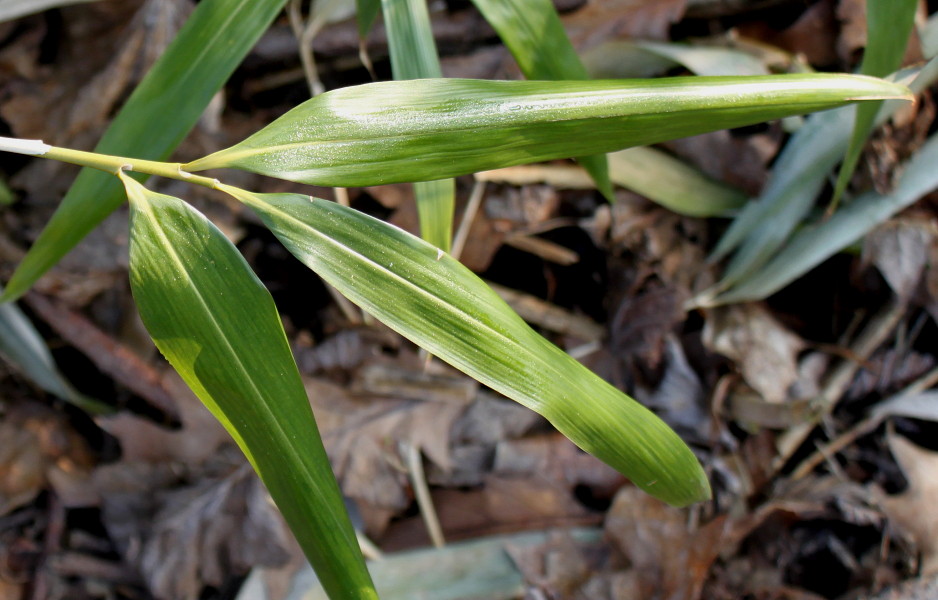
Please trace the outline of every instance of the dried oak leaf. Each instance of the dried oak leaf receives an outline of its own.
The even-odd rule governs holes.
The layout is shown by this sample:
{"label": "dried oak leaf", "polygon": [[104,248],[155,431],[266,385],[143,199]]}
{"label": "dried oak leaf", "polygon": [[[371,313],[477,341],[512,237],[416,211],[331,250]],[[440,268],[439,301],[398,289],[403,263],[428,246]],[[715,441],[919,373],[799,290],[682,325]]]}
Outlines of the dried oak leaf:
{"label": "dried oak leaf", "polygon": [[711,566],[725,545],[731,543],[730,524],[723,516],[695,530],[689,530],[687,516],[683,510],[670,507],[633,487],[623,487],[617,495],[607,515],[605,529],[611,541],[631,561],[631,568],[637,575],[639,587],[638,597],[665,600],[693,600],[700,597]]}
{"label": "dried oak leaf", "polygon": [[466,410],[466,403],[428,400],[419,401],[371,396],[361,398],[352,396],[344,389],[320,379],[305,378],[305,383],[324,442],[344,493],[376,507],[399,510],[410,504],[407,475],[401,468],[402,462],[398,454],[398,443],[404,442],[420,449],[435,463],[446,470],[450,467],[450,439],[453,422]]}
{"label": "dried oak leaf", "polygon": [[805,346],[804,342],[775,319],[766,308],[758,304],[745,304],[716,309],[708,314],[703,333],[704,344],[710,349],[735,361],[745,381],[768,402],[780,403],[785,400],[789,389],[799,378],[797,356]]}
{"label": "dried oak leaf", "polygon": [[220,477],[202,479],[193,485],[165,491],[166,487],[178,481],[177,477],[163,465],[127,464],[121,469],[103,469],[96,473],[96,482],[102,489],[107,488],[103,508],[103,521],[127,563],[137,567],[154,596],[159,599],[192,600],[198,599],[205,585],[221,585],[231,574],[245,573],[254,565],[278,566],[289,558],[285,548],[289,546],[285,525],[259,480],[246,463]]}
{"label": "dried oak leaf", "polygon": [[922,575],[938,574],[938,514],[933,507],[938,496],[938,453],[925,450],[903,437],[894,434],[887,437],[891,451],[904,472],[908,481],[908,488],[901,494],[885,497],[882,501],[883,508],[892,523],[904,534],[916,543],[922,556],[921,569]]}
{"label": "dried oak leaf", "polygon": [[65,506],[83,506],[93,502],[93,494],[88,493],[85,484],[94,460],[85,440],[72,427],[63,415],[38,405],[29,404],[11,409],[0,426],[0,516],[30,501],[43,489],[53,488]]}
{"label": "dried oak leaf", "polygon": [[922,218],[913,220],[892,220],[878,227],[865,238],[863,248],[863,262],[874,264],[887,282],[900,299],[908,300],[916,293],[930,259],[931,250],[938,236],[935,224],[931,219]]}
{"label": "dried oak leaf", "polygon": [[686,9],[687,0],[591,0],[584,7],[563,18],[564,24],[574,44],[580,48],[593,46],[614,37],[667,39],[670,26],[680,20]]}

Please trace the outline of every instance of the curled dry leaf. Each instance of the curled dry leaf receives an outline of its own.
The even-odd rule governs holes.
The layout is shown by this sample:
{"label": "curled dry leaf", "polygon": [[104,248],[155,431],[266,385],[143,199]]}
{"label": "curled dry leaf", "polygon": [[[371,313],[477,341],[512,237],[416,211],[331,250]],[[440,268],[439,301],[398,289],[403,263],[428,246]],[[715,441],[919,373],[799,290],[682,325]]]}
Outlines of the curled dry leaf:
{"label": "curled dry leaf", "polygon": [[935,243],[938,232],[932,220],[919,219],[915,220],[896,220],[885,223],[877,228],[866,237],[863,248],[863,262],[874,264],[892,289],[903,300],[909,300],[916,292],[930,258],[931,250]]}
{"label": "curled dry leaf", "polygon": [[101,469],[95,479],[98,487],[107,492],[103,508],[104,523],[127,563],[137,567],[155,598],[186,600],[198,599],[205,585],[220,585],[233,573],[245,573],[254,565],[276,566],[287,560],[287,530],[263,486],[246,463],[221,477],[204,477],[195,485],[162,491],[178,481],[178,476],[164,465],[149,465],[142,463],[125,463],[119,468]]}
{"label": "curled dry leaf", "polygon": [[729,528],[725,517],[720,517],[694,531],[689,528],[686,512],[670,507],[632,487],[623,487],[617,495],[607,515],[605,529],[612,541],[628,558],[638,578],[639,588],[638,597],[668,600],[693,600],[699,598],[711,566],[729,539]]}
{"label": "curled dry leaf", "polygon": [[10,410],[0,425],[0,516],[31,501],[42,489],[53,488],[65,506],[82,506],[92,503],[84,484],[87,479],[93,460],[91,452],[85,441],[70,425],[64,416],[37,405],[29,405],[25,408]]}
{"label": "curled dry leaf", "polygon": [[667,38],[669,27],[682,17],[686,8],[687,0],[605,0],[590,2],[562,20],[574,44],[579,47],[593,46],[609,39],[618,37],[663,39]]}
{"label": "curled dry leaf", "polygon": [[734,361],[746,382],[768,402],[778,403],[785,400],[789,389],[799,378],[797,356],[805,346],[803,340],[792,333],[774,318],[764,306],[756,304],[745,304],[716,309],[708,313],[703,335],[704,343],[713,351],[721,354]]}
{"label": "curled dry leaf", "polygon": [[935,501],[938,496],[938,454],[921,448],[903,437],[893,434],[888,437],[890,449],[904,472],[908,481],[908,488],[901,494],[885,497],[882,502],[884,509],[892,524],[916,543],[921,554],[921,571],[923,575],[938,574],[938,514],[935,510]]}

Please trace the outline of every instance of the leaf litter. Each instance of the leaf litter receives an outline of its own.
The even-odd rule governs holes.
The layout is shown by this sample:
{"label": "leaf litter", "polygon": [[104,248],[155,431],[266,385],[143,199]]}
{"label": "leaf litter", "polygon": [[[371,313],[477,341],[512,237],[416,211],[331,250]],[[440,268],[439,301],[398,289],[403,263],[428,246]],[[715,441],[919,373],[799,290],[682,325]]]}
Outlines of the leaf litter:
{"label": "leaf litter", "polygon": [[[653,501],[550,429],[542,418],[419,356],[408,343],[381,327],[349,326],[315,285],[304,291],[300,308],[284,308],[287,329],[336,472],[361,530],[389,552],[429,542],[401,444],[419,449],[436,511],[451,546],[501,535],[484,556],[506,557],[514,588],[505,598],[867,598],[902,580],[925,586],[936,567],[932,515],[935,451],[878,428],[850,437],[871,416],[927,441],[936,419],[932,392],[893,396],[932,374],[938,301],[934,197],[927,197],[864,237],[860,253],[843,254],[766,302],[689,312],[686,301],[718,280],[720,266],[705,261],[726,221],[680,216],[622,188],[611,206],[583,187],[579,171],[567,163],[520,168],[486,187],[486,204],[473,220],[464,261],[541,311],[531,319],[548,337],[659,412],[692,445],[712,476],[715,502],[680,512]],[[297,550],[259,485],[212,418],[145,348],[145,369],[121,356],[120,349],[139,349],[119,257],[120,227],[113,227],[41,285],[41,292],[89,321],[115,344],[85,344],[29,308],[67,376],[83,392],[118,406],[116,417],[79,418],[13,372],[0,369],[0,555],[19,579],[0,578],[0,598],[19,596],[32,578],[64,598],[234,598],[234,582],[256,566],[283,573],[278,598],[285,598],[297,575]],[[74,6],[0,26],[0,124],[16,134],[87,148],[180,23],[192,3],[141,1]],[[758,10],[736,1],[564,2],[563,18],[580,50],[603,49],[605,63],[633,61],[635,38],[688,42],[682,52],[710,46],[750,52],[774,71],[804,64],[839,70],[854,69],[866,39],[862,2],[768,3]],[[284,21],[273,27],[204,122],[194,144],[222,147],[283,111],[305,90]],[[668,148],[724,186],[757,195],[787,134],[772,125],[674,143]],[[14,194],[14,208],[1,211],[5,276],[70,182],[69,170],[36,164],[3,166]],[[927,94],[872,141],[852,186],[885,193],[931,129],[935,106]],[[433,11],[447,70],[491,77],[517,73],[465,3],[451,2],[448,11]],[[324,81],[333,86],[356,82],[354,24],[341,24],[317,37],[316,50]],[[350,193],[353,204],[411,229],[416,223],[410,199],[393,185]],[[893,295],[901,302],[900,317],[875,350],[859,358],[850,340]],[[179,409],[175,428],[147,411],[148,392],[127,382],[154,372]],[[785,434],[817,419],[818,400],[831,389],[841,389],[796,453],[783,450]],[[221,217],[242,233],[253,263],[262,264],[271,244],[256,240],[250,215]],[[274,289],[291,289],[297,278],[285,269],[265,267],[260,276]],[[791,477],[808,455],[840,439],[848,440],[797,479]],[[648,61],[646,69],[683,71],[675,61]],[[549,259],[559,249],[579,258],[566,267]],[[542,239],[554,246],[508,243],[512,236]],[[853,366],[848,382],[832,382],[845,364]],[[124,382],[102,365],[124,368]]]}

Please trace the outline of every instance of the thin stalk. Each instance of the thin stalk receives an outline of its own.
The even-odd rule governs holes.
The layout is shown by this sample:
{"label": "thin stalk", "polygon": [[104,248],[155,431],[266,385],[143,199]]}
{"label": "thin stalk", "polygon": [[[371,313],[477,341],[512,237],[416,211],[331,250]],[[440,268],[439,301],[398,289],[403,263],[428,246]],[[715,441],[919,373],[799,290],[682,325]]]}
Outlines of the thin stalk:
{"label": "thin stalk", "polygon": [[183,170],[181,163],[169,163],[101,154],[50,146],[48,150],[39,156],[57,161],[93,168],[113,174],[123,171],[131,171],[164,177],[192,183],[213,189],[217,189],[219,180],[189,173]]}

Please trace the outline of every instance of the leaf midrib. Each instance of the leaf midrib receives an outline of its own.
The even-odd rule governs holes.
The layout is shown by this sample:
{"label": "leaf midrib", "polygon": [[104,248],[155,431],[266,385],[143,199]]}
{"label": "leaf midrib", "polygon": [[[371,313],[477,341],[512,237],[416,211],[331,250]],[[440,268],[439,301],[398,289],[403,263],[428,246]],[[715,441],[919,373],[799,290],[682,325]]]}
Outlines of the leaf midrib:
{"label": "leaf midrib", "polygon": [[[217,338],[221,339],[238,366],[245,375],[254,393],[261,399],[265,398],[250,373],[237,353],[212,312],[201,291],[192,278],[173,245],[163,231],[162,227],[155,227],[156,231],[160,241],[173,261],[185,275],[186,279],[214,328],[218,334]],[[289,442],[290,438],[283,428],[280,421],[272,411],[268,403],[263,400],[260,405],[272,424],[274,430],[281,441],[280,446],[285,449],[293,460],[294,464],[305,464],[296,448]],[[149,201],[143,195],[146,214],[155,225],[159,223]],[[303,477],[313,485],[315,490],[319,487],[311,478]],[[193,373],[195,362],[193,361]]]}

